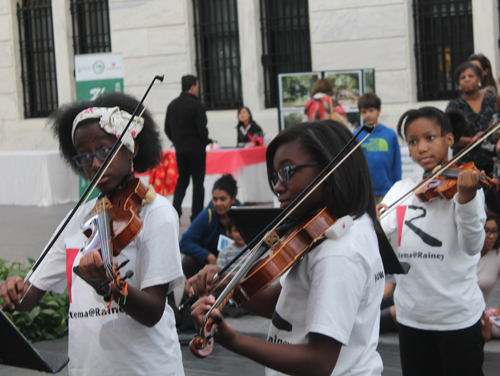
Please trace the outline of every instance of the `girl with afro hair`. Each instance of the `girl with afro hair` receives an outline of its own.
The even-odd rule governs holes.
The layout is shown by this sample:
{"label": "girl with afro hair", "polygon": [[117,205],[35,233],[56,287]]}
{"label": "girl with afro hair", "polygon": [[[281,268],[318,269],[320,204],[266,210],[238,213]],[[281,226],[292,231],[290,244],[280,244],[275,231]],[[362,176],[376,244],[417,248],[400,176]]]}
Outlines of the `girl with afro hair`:
{"label": "girl with afro hair", "polygon": [[[51,249],[45,267],[37,270],[26,285],[21,277],[9,277],[0,287],[0,294],[8,308],[23,311],[32,309],[47,291],[63,292],[67,285],[70,294],[69,323],[69,375],[93,375],[97,372],[101,374],[140,375],[183,375],[182,357],[176,331],[174,314],[167,302],[167,296],[175,286],[182,282],[182,272],[178,242],[179,228],[178,215],[168,200],[151,192],[151,197],[145,200],[139,214],[144,225],[137,237],[114,258],[119,265],[128,260],[126,270],[134,271],[125,294],[115,292],[110,303],[104,302],[100,287],[107,279],[100,251],[94,249],[83,255],[82,251],[87,239],[79,226],[94,206],[96,200],[89,201],[80,209],[57,244]],[[109,93],[89,102],[76,102],[61,107],[48,118],[59,144],[62,156],[73,170],[91,180],[96,174],[130,119],[139,101],[130,96],[122,93]],[[143,172],[156,166],[161,156],[161,143],[156,124],[146,110],[141,116],[134,118],[128,132],[122,139],[123,144],[96,187],[103,194],[114,194],[134,178],[135,172]],[[21,303],[20,298],[30,284],[31,288]]]}

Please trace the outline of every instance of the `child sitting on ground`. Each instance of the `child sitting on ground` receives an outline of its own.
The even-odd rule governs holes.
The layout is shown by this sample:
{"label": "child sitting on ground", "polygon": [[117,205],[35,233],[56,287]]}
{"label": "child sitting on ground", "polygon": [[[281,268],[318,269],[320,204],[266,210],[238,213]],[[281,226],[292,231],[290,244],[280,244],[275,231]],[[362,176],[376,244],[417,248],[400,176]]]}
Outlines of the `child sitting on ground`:
{"label": "child sitting on ground", "polygon": [[[222,268],[229,264],[241,251],[246,245],[238,230],[236,228],[233,222],[229,218],[226,223],[226,229],[228,233],[234,241],[234,243],[221,250],[218,256],[217,261],[217,265]],[[232,273],[236,273],[239,269],[239,265],[237,268],[235,264],[235,268]]]}
{"label": "child sitting on ground", "polygon": [[[232,221],[229,218],[226,223],[226,229],[228,233],[235,242],[221,250],[217,259],[217,265],[221,268],[223,268],[231,262],[243,249],[246,245],[241,235]],[[242,307],[238,307],[231,299],[222,311],[223,315],[235,318],[249,313],[248,311]],[[235,263],[231,268],[234,275],[241,267]]]}

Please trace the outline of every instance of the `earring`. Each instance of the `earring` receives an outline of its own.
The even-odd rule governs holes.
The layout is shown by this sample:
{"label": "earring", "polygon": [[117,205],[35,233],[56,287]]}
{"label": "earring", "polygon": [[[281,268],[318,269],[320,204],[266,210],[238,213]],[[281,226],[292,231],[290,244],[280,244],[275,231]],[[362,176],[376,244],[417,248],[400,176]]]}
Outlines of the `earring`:
{"label": "earring", "polygon": [[133,159],[131,159],[130,162],[130,166],[131,172],[134,172],[134,168]]}
{"label": "earring", "polygon": [[480,88],[482,87],[482,83],[480,81],[478,84],[479,89]]}

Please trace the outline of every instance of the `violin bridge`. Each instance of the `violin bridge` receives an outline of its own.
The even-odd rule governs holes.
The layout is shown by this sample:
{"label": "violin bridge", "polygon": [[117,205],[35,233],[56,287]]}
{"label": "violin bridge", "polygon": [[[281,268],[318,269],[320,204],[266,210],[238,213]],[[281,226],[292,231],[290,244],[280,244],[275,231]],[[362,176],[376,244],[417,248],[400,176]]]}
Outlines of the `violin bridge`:
{"label": "violin bridge", "polygon": [[102,214],[101,213],[112,208],[112,204],[111,203],[107,197],[105,197],[95,203],[94,211],[98,214]]}
{"label": "violin bridge", "polygon": [[276,231],[272,231],[265,239],[264,242],[270,247],[272,247],[279,239],[279,237]]}

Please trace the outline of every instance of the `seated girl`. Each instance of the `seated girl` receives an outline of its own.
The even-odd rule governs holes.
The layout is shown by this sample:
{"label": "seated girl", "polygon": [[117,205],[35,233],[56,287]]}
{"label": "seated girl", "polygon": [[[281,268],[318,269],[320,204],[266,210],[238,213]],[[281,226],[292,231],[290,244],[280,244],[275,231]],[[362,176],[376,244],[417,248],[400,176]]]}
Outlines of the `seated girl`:
{"label": "seated girl", "polygon": [[182,236],[180,243],[180,250],[183,255],[182,266],[187,279],[193,276],[207,264],[216,264],[218,253],[218,244],[220,235],[229,236],[226,229],[227,213],[232,206],[243,206],[236,198],[237,192],[237,183],[231,174],[225,174],[215,182],[212,193],[212,201],[194,220],[188,229]]}

